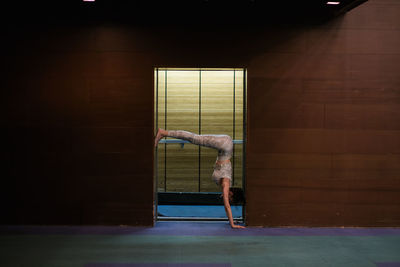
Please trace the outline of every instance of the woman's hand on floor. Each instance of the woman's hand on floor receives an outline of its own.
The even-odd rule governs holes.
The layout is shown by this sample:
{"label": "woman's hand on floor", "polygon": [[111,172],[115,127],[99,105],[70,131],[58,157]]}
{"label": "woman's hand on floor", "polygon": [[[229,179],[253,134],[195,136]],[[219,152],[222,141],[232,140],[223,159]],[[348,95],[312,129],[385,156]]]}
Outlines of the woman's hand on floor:
{"label": "woman's hand on floor", "polygon": [[231,227],[234,229],[243,229],[247,227],[244,226],[232,224]]}

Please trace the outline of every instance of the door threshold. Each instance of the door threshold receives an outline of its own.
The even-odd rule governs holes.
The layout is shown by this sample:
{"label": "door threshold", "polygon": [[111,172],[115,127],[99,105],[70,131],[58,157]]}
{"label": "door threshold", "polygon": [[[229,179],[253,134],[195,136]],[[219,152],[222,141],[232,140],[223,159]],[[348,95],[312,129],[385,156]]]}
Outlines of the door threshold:
{"label": "door threshold", "polygon": [[[157,221],[229,221],[228,218],[224,218],[206,217],[167,217],[163,216],[161,217],[157,217]],[[243,218],[234,218],[234,222],[235,221],[242,223],[243,222]]]}

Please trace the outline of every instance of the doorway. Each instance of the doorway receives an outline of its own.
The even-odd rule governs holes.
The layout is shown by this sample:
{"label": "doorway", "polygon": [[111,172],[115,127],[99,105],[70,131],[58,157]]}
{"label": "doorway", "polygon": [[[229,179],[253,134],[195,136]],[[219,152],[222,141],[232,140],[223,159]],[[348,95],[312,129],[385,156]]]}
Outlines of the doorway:
{"label": "doorway", "polygon": [[[155,132],[160,128],[171,130],[184,130],[199,134],[226,134],[231,136],[234,141],[234,150],[232,158],[232,186],[244,189],[245,181],[246,111],[246,69],[240,68],[154,68],[155,94],[154,104],[155,110]],[[217,153],[214,149],[194,145],[186,141],[170,138],[163,138],[155,151],[155,177],[156,195],[155,214],[157,220],[227,220],[221,196],[220,187],[213,182],[211,178]],[[244,201],[240,203],[232,203],[231,207],[235,221],[244,221],[245,208]]]}

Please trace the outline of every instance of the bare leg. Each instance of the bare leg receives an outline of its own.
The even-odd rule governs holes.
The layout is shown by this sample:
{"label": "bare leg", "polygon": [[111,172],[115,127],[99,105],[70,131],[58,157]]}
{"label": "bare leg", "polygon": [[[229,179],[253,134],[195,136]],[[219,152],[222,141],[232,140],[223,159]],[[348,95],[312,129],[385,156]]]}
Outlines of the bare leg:
{"label": "bare leg", "polygon": [[[198,135],[191,132],[180,130],[171,130],[166,132],[167,136],[184,140],[188,141],[193,144],[213,148],[219,150],[223,150],[227,153],[231,154],[233,147],[232,138],[226,135]],[[232,155],[229,155],[229,159],[230,157]]]}

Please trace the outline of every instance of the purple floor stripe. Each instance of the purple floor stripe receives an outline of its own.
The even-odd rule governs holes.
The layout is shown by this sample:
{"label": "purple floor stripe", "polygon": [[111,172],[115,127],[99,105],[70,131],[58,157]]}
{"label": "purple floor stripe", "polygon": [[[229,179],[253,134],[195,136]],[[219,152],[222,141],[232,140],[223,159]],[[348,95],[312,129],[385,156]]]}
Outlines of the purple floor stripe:
{"label": "purple floor stripe", "polygon": [[365,236],[388,235],[400,235],[400,228],[306,228],[298,227],[276,228],[263,228],[249,227],[245,229],[231,229],[227,223],[182,222],[158,222],[155,227],[136,227],[102,226],[0,226],[0,234],[55,234],[78,235],[176,235],[180,236],[185,235],[216,236]]}
{"label": "purple floor stripe", "polygon": [[89,263],[84,265],[84,267],[231,267],[231,263],[216,264],[218,263]]}
{"label": "purple floor stripe", "polygon": [[377,262],[376,265],[378,267],[400,267],[400,262]]}

